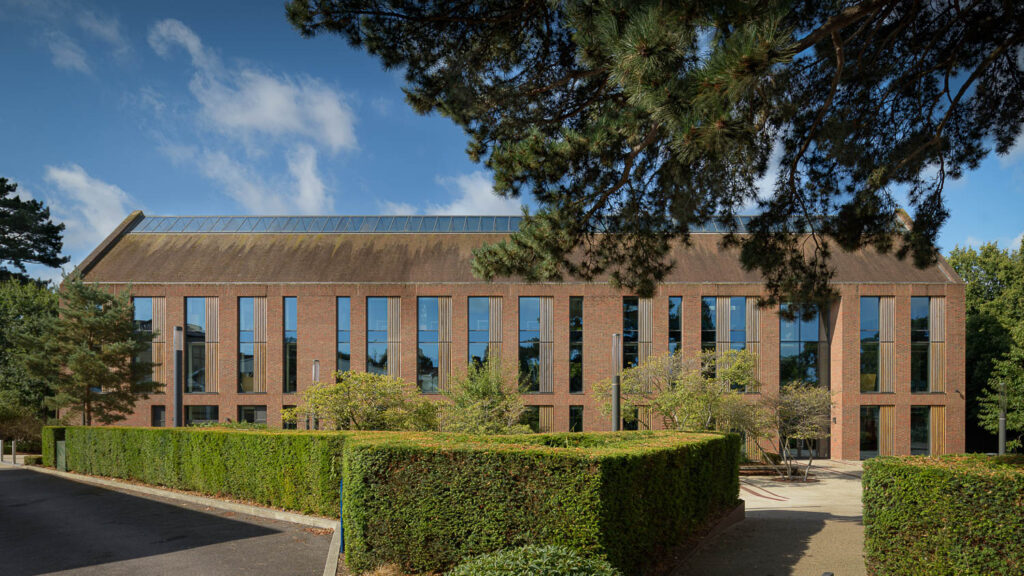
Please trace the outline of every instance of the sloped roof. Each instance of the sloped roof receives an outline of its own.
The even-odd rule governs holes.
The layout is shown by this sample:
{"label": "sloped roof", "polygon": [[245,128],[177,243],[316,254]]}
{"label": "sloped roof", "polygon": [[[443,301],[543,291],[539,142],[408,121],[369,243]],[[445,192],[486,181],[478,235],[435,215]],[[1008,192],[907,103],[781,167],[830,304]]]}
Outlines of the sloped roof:
{"label": "sloped roof", "polygon": [[[472,249],[504,239],[505,233],[373,232],[309,232],[280,231],[240,232],[218,231],[190,232],[185,225],[178,231],[152,231],[154,223],[140,213],[133,213],[80,267],[86,279],[93,282],[178,283],[472,283],[480,281],[471,272]],[[675,264],[665,283],[760,283],[761,274],[742,270],[736,250],[720,247],[721,233],[693,233],[690,246],[677,245],[672,254]],[[944,262],[922,270],[891,255],[882,255],[870,248],[851,253],[838,250],[833,254],[836,283],[947,283],[960,281]],[[499,282],[521,282],[507,279]]]}

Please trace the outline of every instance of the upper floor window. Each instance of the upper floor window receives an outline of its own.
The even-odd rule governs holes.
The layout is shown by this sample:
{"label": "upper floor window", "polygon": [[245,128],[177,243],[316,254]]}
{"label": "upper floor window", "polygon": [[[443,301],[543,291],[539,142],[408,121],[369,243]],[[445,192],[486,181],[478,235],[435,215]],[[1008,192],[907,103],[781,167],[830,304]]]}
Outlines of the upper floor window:
{"label": "upper floor window", "polygon": [[283,330],[284,346],[284,371],[283,392],[288,393],[297,392],[297,322],[297,297],[284,297],[284,316]]}
{"label": "upper floor window", "polygon": [[351,325],[351,310],[349,297],[337,297],[337,318],[336,322],[337,334],[337,354],[336,369],[339,371],[347,371],[351,369],[351,352],[350,347],[351,339],[350,335]]}
{"label": "upper floor window", "polygon": [[860,370],[861,392],[876,392],[880,390],[879,383],[880,361],[880,297],[860,297]]}
{"label": "upper floor window", "polygon": [[931,390],[929,374],[929,358],[931,337],[930,330],[930,297],[911,297],[911,392],[927,392]]}
{"label": "upper floor window", "polygon": [[729,343],[730,350],[745,350],[747,340],[746,311],[746,297],[731,297],[729,301],[730,310]]}
{"label": "upper floor window", "polygon": [[668,350],[670,354],[677,352],[680,348],[682,343],[682,297],[669,297],[668,324],[668,333],[669,341]]}
{"label": "upper floor window", "polygon": [[519,302],[519,370],[521,387],[524,392],[540,392],[540,329],[541,299],[537,297],[520,297]]}
{"label": "upper floor window", "polygon": [[715,350],[717,341],[717,325],[718,321],[717,314],[717,298],[713,297],[703,297],[701,300],[701,346],[702,350]]}
{"label": "upper floor window", "polygon": [[370,373],[383,374],[388,374],[388,299],[384,297],[368,297],[367,302],[367,344],[366,371]]}
{"label": "upper floor window", "polygon": [[247,393],[255,391],[255,298],[249,297],[238,298],[238,347],[238,386],[239,392]]}
{"label": "upper floor window", "polygon": [[583,297],[570,297],[569,308],[569,343],[570,347],[569,362],[569,393],[583,393]]}
{"label": "upper floor window", "polygon": [[417,364],[417,383],[421,392],[430,393],[438,393],[439,362],[439,329],[440,309],[438,297],[419,297],[417,301],[418,309],[418,341]]}
{"label": "upper floor window", "polygon": [[133,325],[136,332],[153,332],[153,309],[152,298],[144,297],[136,297],[132,298],[133,310]]}
{"label": "upper floor window", "polygon": [[468,297],[468,357],[470,362],[480,365],[486,362],[489,351],[490,335],[490,297]]}
{"label": "upper floor window", "polygon": [[640,339],[639,328],[639,299],[636,297],[624,297],[622,303],[622,324],[623,328],[622,337],[622,365],[624,369],[638,365],[639,360],[639,343]]}
{"label": "upper floor window", "polygon": [[206,392],[206,298],[198,297],[188,297],[186,301],[185,358],[185,376],[186,380],[185,391],[191,393]]}
{"label": "upper floor window", "polygon": [[[802,308],[785,303],[780,306],[780,384],[798,381],[810,383],[819,383],[819,313],[817,307]],[[792,313],[793,319],[787,319],[787,313]]]}

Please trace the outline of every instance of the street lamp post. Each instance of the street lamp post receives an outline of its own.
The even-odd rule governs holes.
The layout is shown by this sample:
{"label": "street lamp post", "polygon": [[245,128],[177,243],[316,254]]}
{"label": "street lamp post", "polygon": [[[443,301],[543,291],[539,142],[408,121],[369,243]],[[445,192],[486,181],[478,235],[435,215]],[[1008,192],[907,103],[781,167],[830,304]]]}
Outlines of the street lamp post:
{"label": "street lamp post", "polygon": [[616,333],[612,335],[612,365],[613,373],[612,388],[611,392],[612,396],[612,431],[619,431],[621,427],[620,402],[620,375],[619,364],[621,360],[622,352],[622,334]]}
{"label": "street lamp post", "polygon": [[172,423],[174,427],[179,427],[183,426],[182,417],[183,410],[182,405],[182,394],[184,374],[183,373],[183,328],[175,325],[173,335],[174,361],[174,365],[172,381],[173,390],[172,401]]}
{"label": "street lamp post", "polygon": [[998,419],[998,455],[1005,455],[1006,449],[1006,414],[1007,408],[1006,385],[1005,381],[1000,383],[1000,409]]}

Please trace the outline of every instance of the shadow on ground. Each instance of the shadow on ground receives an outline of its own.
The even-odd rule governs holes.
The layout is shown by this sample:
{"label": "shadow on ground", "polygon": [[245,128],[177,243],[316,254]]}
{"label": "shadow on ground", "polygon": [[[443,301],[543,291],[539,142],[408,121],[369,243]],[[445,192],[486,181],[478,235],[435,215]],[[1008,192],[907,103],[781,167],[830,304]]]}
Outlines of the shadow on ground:
{"label": "shadow on ground", "polygon": [[[1,572],[7,575],[35,575],[85,567],[102,565],[276,534],[279,530],[67,480],[22,469],[0,468],[0,542],[4,551]],[[194,573],[178,561],[178,573]]]}

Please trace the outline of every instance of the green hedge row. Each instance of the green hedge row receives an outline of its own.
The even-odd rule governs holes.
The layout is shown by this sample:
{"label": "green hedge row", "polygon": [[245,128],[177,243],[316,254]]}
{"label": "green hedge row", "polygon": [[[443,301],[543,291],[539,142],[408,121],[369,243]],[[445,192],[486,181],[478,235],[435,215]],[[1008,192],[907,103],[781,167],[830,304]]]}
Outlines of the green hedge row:
{"label": "green hedge row", "polygon": [[[260,431],[187,428],[66,427],[67,469],[75,472],[126,479],[178,489],[232,497],[277,507],[325,516],[338,517],[341,458],[345,434],[328,432]],[[44,463],[52,465],[52,455],[46,453]]]}
{"label": "green hedge row", "polygon": [[41,446],[42,462],[44,466],[55,467],[55,451],[56,445],[55,443],[57,438],[62,438],[64,433],[65,427],[47,426],[42,428],[41,437]]}
{"label": "green hedge row", "polygon": [[866,562],[869,574],[916,575],[951,575],[1024,574],[1024,457],[996,457],[977,455],[930,457],[877,458],[864,463],[863,490]]}
{"label": "green hedge row", "polygon": [[459,565],[446,576],[514,576],[518,575],[541,576],[621,576],[620,572],[616,570],[603,559],[584,556],[575,550],[567,547],[551,545],[547,546],[527,546],[499,551],[475,557]]}
{"label": "green hedge row", "polygon": [[648,569],[669,549],[682,544],[696,530],[738,503],[739,436],[664,432],[631,432],[625,433],[532,435],[482,438],[451,435],[398,434],[348,438],[344,456],[346,561],[354,573],[393,562],[412,572],[444,570],[471,556],[524,545],[559,544],[592,556],[604,557],[625,574],[638,574]]}

